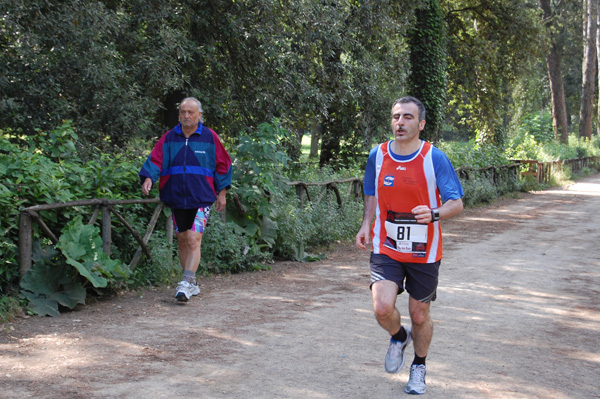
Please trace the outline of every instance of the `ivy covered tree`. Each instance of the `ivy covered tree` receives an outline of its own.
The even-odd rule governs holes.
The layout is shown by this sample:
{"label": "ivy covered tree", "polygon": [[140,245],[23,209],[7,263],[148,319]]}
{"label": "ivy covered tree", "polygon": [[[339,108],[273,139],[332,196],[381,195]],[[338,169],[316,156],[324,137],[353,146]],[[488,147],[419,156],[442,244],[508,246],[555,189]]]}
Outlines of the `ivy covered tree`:
{"label": "ivy covered tree", "polygon": [[425,130],[421,133],[423,139],[436,143],[440,137],[441,126],[445,118],[445,113],[447,105],[446,98],[446,79],[447,61],[445,24],[438,0],[428,0],[423,7],[419,8],[415,11],[415,23],[408,36],[410,55],[411,73],[408,80],[409,92],[423,102],[427,110]]}

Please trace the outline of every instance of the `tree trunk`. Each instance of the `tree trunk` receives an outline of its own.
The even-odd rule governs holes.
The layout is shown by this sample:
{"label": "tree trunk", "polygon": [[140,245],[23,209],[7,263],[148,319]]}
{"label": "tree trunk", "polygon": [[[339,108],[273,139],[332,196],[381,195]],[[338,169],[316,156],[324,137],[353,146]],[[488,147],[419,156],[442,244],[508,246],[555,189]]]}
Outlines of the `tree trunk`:
{"label": "tree trunk", "polygon": [[582,68],[582,92],[580,113],[579,136],[584,137],[591,138],[593,123],[593,108],[595,84],[597,65],[596,43],[597,19],[598,11],[597,0],[586,0],[584,10],[584,56]]}
{"label": "tree trunk", "polygon": [[[599,87],[599,93],[600,91],[600,27],[600,5],[598,5],[597,20],[596,18],[597,23],[596,42],[597,65],[598,73],[598,78],[597,82]],[[597,125],[597,134],[600,135],[600,94],[598,100],[598,111],[597,109],[598,114]]]}
{"label": "tree trunk", "polygon": [[[561,142],[568,143],[568,125],[566,104],[563,79],[561,69],[560,53],[555,41],[552,37],[550,51],[546,58],[551,92],[552,104],[553,126],[555,137],[560,139]],[[552,19],[553,14],[550,5],[550,0],[538,0],[543,11],[543,18],[550,32],[553,24]]]}
{"label": "tree trunk", "polygon": [[561,143],[567,143],[569,133],[567,115],[566,102],[565,97],[564,84],[562,76],[560,56],[557,46],[553,44],[549,53],[546,58],[547,67],[549,76],[552,99],[552,103],[553,125],[555,137],[560,139]]}
{"label": "tree trunk", "polygon": [[315,159],[318,155],[319,145],[321,126],[316,118],[312,121],[311,128],[311,143],[309,159]]}
{"label": "tree trunk", "polygon": [[340,128],[338,105],[335,101],[328,109],[328,118],[323,122],[322,126],[323,128],[321,138],[321,151],[319,159],[320,168],[330,164],[340,152],[340,141],[343,136],[343,133]]}

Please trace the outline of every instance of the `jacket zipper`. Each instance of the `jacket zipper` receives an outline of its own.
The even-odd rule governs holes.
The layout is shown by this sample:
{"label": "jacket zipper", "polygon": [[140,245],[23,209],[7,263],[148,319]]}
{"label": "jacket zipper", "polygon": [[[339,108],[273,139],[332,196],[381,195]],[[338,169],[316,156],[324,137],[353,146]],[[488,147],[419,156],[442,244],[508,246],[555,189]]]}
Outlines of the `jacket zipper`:
{"label": "jacket zipper", "polygon": [[[184,166],[183,170],[184,176],[184,188],[186,192],[188,189],[186,182],[186,177],[187,156],[188,150],[188,138],[186,137],[185,145],[184,162]],[[184,205],[187,210],[187,193],[185,193],[184,198]]]}

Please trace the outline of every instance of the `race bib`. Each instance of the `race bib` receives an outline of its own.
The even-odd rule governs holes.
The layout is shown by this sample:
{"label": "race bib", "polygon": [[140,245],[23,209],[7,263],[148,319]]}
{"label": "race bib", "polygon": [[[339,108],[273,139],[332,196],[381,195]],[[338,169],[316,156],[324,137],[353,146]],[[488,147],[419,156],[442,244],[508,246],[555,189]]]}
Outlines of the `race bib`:
{"label": "race bib", "polygon": [[383,245],[389,248],[402,253],[425,254],[427,249],[427,242],[428,224],[419,224],[412,213],[400,213],[389,211],[385,225],[387,237]]}

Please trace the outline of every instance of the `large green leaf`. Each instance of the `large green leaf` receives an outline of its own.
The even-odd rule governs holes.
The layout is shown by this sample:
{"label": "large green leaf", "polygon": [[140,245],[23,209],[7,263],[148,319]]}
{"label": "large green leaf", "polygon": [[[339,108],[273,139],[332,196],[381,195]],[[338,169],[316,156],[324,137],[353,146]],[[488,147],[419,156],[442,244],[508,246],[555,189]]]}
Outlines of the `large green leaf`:
{"label": "large green leaf", "polygon": [[102,288],[107,287],[109,280],[115,278],[124,278],[126,273],[122,266],[120,261],[111,259],[102,249],[102,241],[98,227],[82,223],[82,217],[77,215],[63,230],[57,246],[62,252],[66,259],[67,263],[75,267],[80,274],[93,284],[94,288]]}
{"label": "large green leaf", "polygon": [[277,222],[267,217],[263,217],[261,221],[261,233],[260,238],[267,242],[271,246],[275,244],[275,240],[277,236],[277,232],[278,228]]}
{"label": "large green leaf", "polygon": [[53,300],[45,298],[41,298],[34,293],[29,292],[25,291],[24,294],[29,302],[29,306],[33,312],[40,316],[49,316],[56,317],[60,315],[57,302]]}
{"label": "large green leaf", "polygon": [[90,281],[95,288],[105,288],[108,283],[107,279],[98,274],[95,270],[96,263],[89,261],[82,263],[66,255],[66,262],[71,265],[75,267],[83,277]]}
{"label": "large green leaf", "polygon": [[41,316],[49,315],[54,317],[59,315],[59,304],[72,309],[79,303],[84,305],[86,296],[86,291],[82,284],[75,280],[75,276],[66,264],[53,262],[52,259],[39,257],[37,262],[33,266],[25,275],[20,283],[24,296],[28,299],[30,308],[37,314]]}
{"label": "large green leaf", "polygon": [[35,292],[23,291],[23,293],[29,302],[29,306],[34,312],[40,316],[50,315],[54,317],[59,315],[59,311],[58,304],[73,309],[78,304],[85,304],[86,290],[80,283],[74,283],[64,290],[55,292],[49,296]]}

